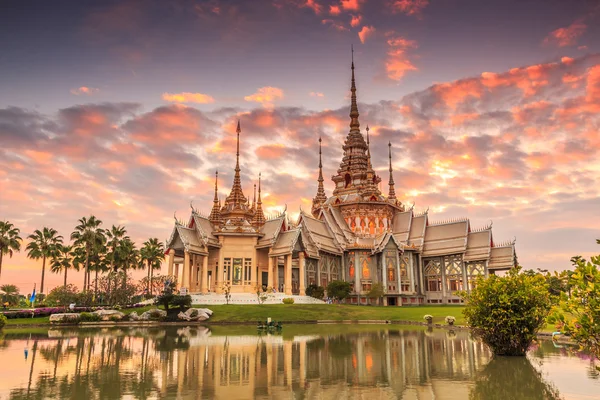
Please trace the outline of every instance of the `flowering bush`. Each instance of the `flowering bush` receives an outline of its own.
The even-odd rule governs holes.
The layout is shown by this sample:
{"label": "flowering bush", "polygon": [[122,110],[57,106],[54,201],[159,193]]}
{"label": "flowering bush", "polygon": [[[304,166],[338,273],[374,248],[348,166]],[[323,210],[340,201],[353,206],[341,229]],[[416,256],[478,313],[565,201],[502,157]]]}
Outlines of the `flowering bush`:
{"label": "flowering bush", "polygon": [[432,322],[433,318],[433,316],[428,314],[423,317],[423,319],[429,324],[433,323]]}
{"label": "flowering bush", "polygon": [[455,319],[455,317],[453,316],[446,316],[445,318],[445,322],[449,325],[454,325]]}
{"label": "flowering bush", "polygon": [[294,304],[294,299],[292,298],[285,298],[282,300],[283,304]]}

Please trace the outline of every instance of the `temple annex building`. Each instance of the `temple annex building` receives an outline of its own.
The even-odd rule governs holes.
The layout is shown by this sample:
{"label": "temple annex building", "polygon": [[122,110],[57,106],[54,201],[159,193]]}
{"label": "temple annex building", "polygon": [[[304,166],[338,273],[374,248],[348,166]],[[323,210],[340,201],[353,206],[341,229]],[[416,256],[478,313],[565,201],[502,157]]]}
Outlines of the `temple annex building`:
{"label": "temple annex building", "polygon": [[516,264],[514,241],[500,244],[493,240],[491,225],[480,229],[472,229],[468,218],[441,223],[431,223],[428,212],[418,213],[402,204],[395,195],[390,145],[389,190],[386,197],[378,187],[381,180],[371,165],[368,126],[365,139],[360,129],[353,64],[352,65],[350,127],[343,148],[343,156],[336,174],[332,178],[334,185],[332,197],[325,194],[321,160],[319,164],[318,183],[310,214],[302,210],[297,221],[291,222],[286,211],[274,218],[266,219],[262,210],[260,178],[258,184],[258,197],[251,203],[242,190],[239,160],[240,123],[237,128],[237,154],[233,184],[230,193],[222,204],[217,195],[217,179],[212,210],[207,218],[193,208],[188,222],[176,221],[167,245],[168,274],[177,277],[178,286],[191,293],[219,293],[224,283],[231,284],[231,293],[255,293],[258,287],[270,287],[289,295],[304,295],[308,285],[326,286],[330,281],[343,280],[353,283],[354,292],[345,302],[367,304],[369,300],[366,295],[374,284],[381,283],[385,291],[384,305],[406,305],[432,303],[461,303],[455,292],[472,288],[476,277],[510,269]]}

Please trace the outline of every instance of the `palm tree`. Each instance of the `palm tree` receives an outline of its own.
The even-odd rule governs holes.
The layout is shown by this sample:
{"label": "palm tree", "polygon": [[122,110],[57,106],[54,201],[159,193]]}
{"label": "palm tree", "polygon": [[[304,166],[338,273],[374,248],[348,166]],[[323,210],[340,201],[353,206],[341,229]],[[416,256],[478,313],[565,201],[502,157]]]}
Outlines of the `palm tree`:
{"label": "palm tree", "polygon": [[125,227],[121,226],[117,226],[113,225],[110,230],[106,230],[107,244],[107,257],[110,263],[111,268],[116,271],[119,260],[119,252],[121,243],[124,238],[130,238],[125,234],[127,233]]}
{"label": "palm tree", "polygon": [[150,238],[149,240],[143,243],[143,247],[140,251],[142,265],[145,261],[147,263],[148,271],[148,287],[147,289],[149,294],[152,295],[152,278],[154,269],[160,269],[161,261],[163,261],[165,257],[164,251],[164,247],[163,243],[156,238]]}
{"label": "palm tree", "polygon": [[59,247],[63,242],[63,238],[55,229],[44,227],[42,231],[38,230],[34,231],[35,232],[27,237],[32,241],[27,246],[28,253],[27,257],[36,260],[42,259],[42,269],[40,293],[44,293],[44,283],[46,259],[55,257],[58,253]]}
{"label": "palm tree", "polygon": [[64,269],[64,288],[67,284],[67,275],[68,269],[73,268],[74,261],[74,257],[73,246],[61,245],[60,244],[57,255],[52,259],[51,264],[51,272],[56,273],[61,273]]}
{"label": "palm tree", "polygon": [[18,304],[19,300],[19,290],[16,285],[8,284],[0,286],[0,290],[4,293],[0,296],[1,300],[2,305],[7,302],[10,304],[14,305]]}
{"label": "palm tree", "polygon": [[92,215],[88,218],[84,217],[78,220],[79,224],[75,227],[75,231],[71,235],[71,240],[73,240],[75,245],[85,247],[85,259],[84,282],[83,290],[89,290],[90,281],[89,276],[90,270],[89,272],[90,261],[94,247],[104,242],[104,230],[100,226],[103,222]]}
{"label": "palm tree", "polygon": [[138,267],[139,263],[139,258],[140,252],[136,247],[134,242],[128,237],[124,238],[120,245],[120,263],[119,267],[123,272],[123,288],[127,281],[127,272],[130,268],[134,269]]}
{"label": "palm tree", "polygon": [[19,236],[20,230],[8,221],[0,221],[0,275],[1,277],[3,255],[8,254],[12,259],[13,252],[19,252],[20,250],[22,238]]}

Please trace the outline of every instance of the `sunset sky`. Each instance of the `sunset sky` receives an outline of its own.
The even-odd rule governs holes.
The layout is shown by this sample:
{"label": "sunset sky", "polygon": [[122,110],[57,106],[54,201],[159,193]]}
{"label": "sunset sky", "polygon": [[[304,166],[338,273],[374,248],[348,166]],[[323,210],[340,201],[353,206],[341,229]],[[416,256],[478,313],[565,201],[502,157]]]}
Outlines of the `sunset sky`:
{"label": "sunset sky", "polygon": [[[224,198],[231,187],[235,157],[235,124],[241,119],[241,168],[245,194],[249,196],[260,171],[263,178],[263,199],[268,213],[282,210],[285,204],[294,219],[302,205],[307,210],[316,191],[319,135],[323,138],[324,172],[328,196],[342,153],[341,146],[349,128],[350,47],[353,43],[361,127],[370,126],[373,165],[382,177],[382,190],[387,193],[387,142],[393,143],[395,190],[404,203],[429,212],[431,222],[468,216],[474,229],[493,221],[495,241],[514,240],[520,264],[527,268],[565,269],[571,256],[600,254],[600,157],[600,2],[596,0],[272,0],[266,1],[200,0],[153,1],[1,1],[0,5],[0,220],[8,220],[20,228],[23,237],[46,225],[68,238],[78,219],[92,214],[104,221],[104,227],[122,224],[138,244],[153,236],[165,241],[171,232],[175,210],[179,218],[188,218],[191,204],[208,214],[213,200],[214,170],[219,169],[219,194]],[[15,283],[28,293],[40,277],[41,263],[27,260],[24,251],[9,259],[5,256],[0,284]],[[46,274],[49,289],[62,283],[62,276]],[[83,278],[74,273],[72,282],[81,287]]]}

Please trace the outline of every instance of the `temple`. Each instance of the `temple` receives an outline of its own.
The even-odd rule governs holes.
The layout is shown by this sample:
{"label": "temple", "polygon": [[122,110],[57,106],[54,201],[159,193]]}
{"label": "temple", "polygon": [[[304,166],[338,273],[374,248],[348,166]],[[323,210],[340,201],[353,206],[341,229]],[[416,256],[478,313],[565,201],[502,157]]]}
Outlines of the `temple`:
{"label": "temple", "polygon": [[258,287],[271,288],[289,295],[304,295],[309,285],[327,286],[330,281],[343,280],[353,283],[353,292],[346,302],[366,304],[376,300],[367,297],[374,284],[380,284],[384,289],[383,304],[388,305],[414,305],[428,303],[458,303],[463,301],[455,292],[472,289],[476,277],[510,269],[517,264],[514,241],[498,243],[493,240],[491,224],[474,230],[466,217],[442,222],[432,222],[428,211],[416,212],[413,207],[407,207],[396,197],[392,163],[392,146],[389,142],[389,175],[387,196],[379,189],[382,180],[371,164],[369,128],[365,128],[366,140],[360,128],[353,60],[351,70],[351,88],[350,129],[343,146],[343,156],[336,174],[332,178],[334,185],[331,197],[325,192],[321,155],[321,141],[319,137],[319,163],[316,195],[313,199],[310,213],[301,210],[297,221],[291,223],[286,210],[273,218],[265,219],[261,199],[261,179],[259,175],[252,202],[244,195],[241,182],[239,152],[241,127],[238,121],[235,175],[230,193],[222,203],[218,195],[218,172],[215,177],[214,199],[210,215],[204,216],[193,207],[188,221],[177,221],[167,242],[168,274],[177,277],[178,286],[191,293],[221,293],[224,284],[230,285],[232,293],[255,293]]}

